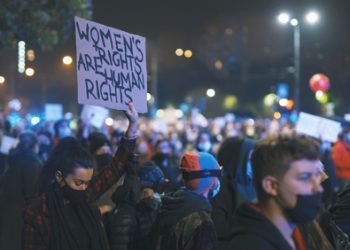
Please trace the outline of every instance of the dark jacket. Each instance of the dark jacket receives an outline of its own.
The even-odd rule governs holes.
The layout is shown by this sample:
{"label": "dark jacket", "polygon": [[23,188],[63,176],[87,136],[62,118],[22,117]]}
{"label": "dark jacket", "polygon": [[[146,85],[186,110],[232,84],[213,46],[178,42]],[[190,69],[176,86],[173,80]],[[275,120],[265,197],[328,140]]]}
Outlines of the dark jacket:
{"label": "dark jacket", "polygon": [[[29,205],[28,205],[24,211],[23,245],[23,250],[48,250],[51,236],[50,231],[51,233],[47,200],[47,194],[43,193],[39,198],[35,200]],[[86,192],[87,197],[89,201],[93,202],[118,180],[123,173],[127,161],[134,150],[135,146],[135,140],[123,140],[115,156],[113,161],[109,166],[104,168],[98,175],[93,178]]]}
{"label": "dark jacket", "polygon": [[228,237],[227,233],[231,227],[230,221],[238,205],[243,201],[252,201],[256,198],[251,176],[248,176],[247,164],[250,152],[253,148],[255,144],[255,141],[248,139],[229,138],[225,141],[219,151],[218,156],[218,163],[224,167],[224,175],[221,181],[221,187],[217,196],[210,201],[213,207],[212,218],[215,225],[219,241],[223,241]]}
{"label": "dark jacket", "polygon": [[17,250],[21,249],[21,235],[23,223],[22,215],[22,211],[27,202],[36,196],[38,191],[37,183],[40,171],[42,167],[42,163],[34,152],[27,150],[17,150],[12,151],[9,157],[8,164],[8,171],[3,175],[2,185],[3,189],[0,195],[0,249],[6,249]]}
{"label": "dark jacket", "polygon": [[214,226],[210,216],[211,206],[207,199],[204,198],[195,193],[185,189],[180,189],[180,190],[162,197],[162,205],[156,221],[155,239],[153,243],[157,246],[155,249],[168,250],[208,250],[217,249],[216,242],[216,234]]}
{"label": "dark jacket", "polygon": [[231,239],[220,247],[220,250],[228,250],[230,249],[239,250],[292,250],[292,248],[284,238],[277,228],[262,214],[252,205],[247,203],[243,203],[243,204],[239,206],[231,224],[232,226],[230,231],[230,235]]}
{"label": "dark jacket", "polygon": [[119,204],[112,213],[108,214],[106,221],[106,228],[111,250],[142,250],[149,249],[150,241],[150,231],[155,220],[158,206],[156,199],[144,199],[137,204],[125,203]]}

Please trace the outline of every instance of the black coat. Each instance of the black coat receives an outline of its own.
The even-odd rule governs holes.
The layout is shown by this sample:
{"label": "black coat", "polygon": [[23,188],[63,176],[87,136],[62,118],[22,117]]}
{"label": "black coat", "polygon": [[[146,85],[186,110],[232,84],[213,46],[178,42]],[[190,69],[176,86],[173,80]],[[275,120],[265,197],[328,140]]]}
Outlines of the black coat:
{"label": "black coat", "polygon": [[263,215],[255,209],[249,203],[244,203],[238,207],[236,214],[233,218],[233,221],[231,222],[230,239],[222,244],[219,248],[221,250],[228,250],[230,249],[239,250],[292,250],[292,248],[284,238],[277,228]]}
{"label": "black coat", "polygon": [[26,151],[18,151],[16,150],[9,155],[8,169],[3,178],[3,191],[0,197],[0,249],[6,249],[17,250],[21,249],[21,234],[23,221],[22,218],[22,211],[27,201],[36,196],[38,191],[37,182],[42,167],[42,163],[34,152]]}

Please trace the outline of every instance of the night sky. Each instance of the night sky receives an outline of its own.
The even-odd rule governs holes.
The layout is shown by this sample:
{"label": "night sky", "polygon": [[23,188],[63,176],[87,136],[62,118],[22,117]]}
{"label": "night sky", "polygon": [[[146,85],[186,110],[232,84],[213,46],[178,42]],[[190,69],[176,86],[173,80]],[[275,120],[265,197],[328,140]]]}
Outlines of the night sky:
{"label": "night sky", "polygon": [[[339,1],[225,1],[221,0],[209,1],[120,1],[94,0],[93,5],[94,9],[93,20],[128,32],[146,36],[149,82],[149,91],[156,94],[159,108],[169,104],[179,105],[193,95],[195,102],[204,94],[204,90],[210,87],[216,89],[218,98],[223,97],[228,94],[238,96],[238,109],[249,110],[259,113],[263,96],[274,91],[277,83],[284,82],[289,84],[291,98],[293,94],[293,75],[289,69],[293,64],[293,31],[291,27],[284,27],[277,23],[276,17],[282,11],[287,10],[291,13],[302,16],[307,10],[314,9],[320,12],[320,22],[312,27],[301,24],[301,109],[313,113],[320,113],[320,106],[313,96],[308,84],[308,79],[314,74],[320,72],[327,74],[331,78],[330,98],[336,105],[336,114],[341,115],[350,111],[350,100],[347,96],[350,90],[350,38],[349,19],[350,1]],[[38,54],[38,64],[42,72],[39,76],[24,83],[19,80],[17,86],[19,93],[28,96],[29,102],[40,104],[44,101],[65,103],[67,109],[73,109],[76,105],[76,81],[74,69],[65,68],[53,59],[66,51],[75,54],[74,35],[71,40],[49,53]],[[174,53],[177,48],[189,49],[193,50],[193,58],[177,57]],[[223,64],[223,69],[217,70],[213,65],[219,59]],[[217,102],[211,104],[218,113],[223,112]],[[0,67],[6,68],[4,60],[0,58]],[[157,71],[152,70],[150,65],[156,62]],[[6,51],[0,51],[2,58],[7,56]]]}

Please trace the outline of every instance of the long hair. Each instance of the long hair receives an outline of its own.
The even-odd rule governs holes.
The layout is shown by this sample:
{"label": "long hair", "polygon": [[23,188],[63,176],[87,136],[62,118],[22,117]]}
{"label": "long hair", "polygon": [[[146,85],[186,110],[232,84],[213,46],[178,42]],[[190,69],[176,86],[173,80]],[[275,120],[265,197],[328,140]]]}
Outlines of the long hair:
{"label": "long hair", "polygon": [[39,192],[42,193],[46,191],[48,186],[55,181],[55,174],[57,170],[61,171],[63,176],[65,177],[68,175],[73,173],[76,168],[80,167],[88,169],[89,168],[95,168],[95,163],[90,153],[85,149],[81,146],[77,139],[70,137],[66,137],[61,139],[51,153],[43,168],[43,169],[39,178]]}

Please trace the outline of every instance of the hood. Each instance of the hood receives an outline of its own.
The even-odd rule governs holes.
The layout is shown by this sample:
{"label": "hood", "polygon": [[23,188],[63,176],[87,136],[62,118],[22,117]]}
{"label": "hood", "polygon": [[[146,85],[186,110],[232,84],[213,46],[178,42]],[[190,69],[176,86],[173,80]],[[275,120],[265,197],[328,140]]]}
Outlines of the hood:
{"label": "hood", "polygon": [[231,223],[231,230],[229,235],[231,239],[240,235],[247,235],[245,234],[253,235],[264,240],[277,249],[283,249],[287,250],[291,248],[286,240],[284,240],[283,236],[275,226],[261,213],[258,210],[253,204],[249,203],[242,203],[238,208],[236,214]]}
{"label": "hood", "polygon": [[220,165],[222,165],[225,171],[230,178],[231,179],[235,178],[237,169],[241,169],[242,171],[246,171],[246,164],[248,159],[249,153],[254,147],[256,142],[257,141],[249,139],[233,138],[228,138],[222,145],[218,153],[218,161]]}
{"label": "hood", "polygon": [[169,228],[181,219],[194,212],[201,211],[206,211],[211,213],[212,207],[207,199],[193,192],[186,189],[182,189],[162,197],[162,204],[158,215],[159,225],[161,230]]}

